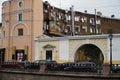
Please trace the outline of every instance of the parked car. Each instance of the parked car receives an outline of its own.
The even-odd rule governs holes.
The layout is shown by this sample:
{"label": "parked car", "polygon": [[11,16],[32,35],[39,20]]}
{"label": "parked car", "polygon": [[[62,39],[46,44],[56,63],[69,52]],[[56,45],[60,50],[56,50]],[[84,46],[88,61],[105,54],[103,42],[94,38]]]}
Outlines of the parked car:
{"label": "parked car", "polygon": [[54,70],[54,66],[58,63],[54,60],[47,60],[46,63],[46,69],[49,70]]}
{"label": "parked car", "polygon": [[26,69],[40,69],[40,64],[43,62],[47,62],[44,60],[35,60],[35,61],[30,63],[30,64],[26,66]]}
{"label": "parked car", "polygon": [[62,67],[62,63],[58,63],[54,65],[53,68],[54,71],[62,71],[63,70]]}
{"label": "parked car", "polygon": [[66,62],[64,63],[58,64],[54,66],[54,70],[59,71],[68,71],[81,72],[97,72],[97,67],[95,63],[91,62],[76,62],[78,63],[74,62]]}
{"label": "parked car", "polygon": [[73,62],[66,62],[62,63],[58,63],[54,66],[54,70],[57,71],[70,71],[73,65],[75,65],[75,63]]}
{"label": "parked car", "polygon": [[57,63],[55,62],[57,61],[49,60],[35,60],[35,61],[31,63],[27,66],[25,67],[28,69],[40,69],[40,64],[45,63],[46,64],[46,68],[50,70],[51,68],[52,70],[52,66]]}
{"label": "parked car", "polygon": [[66,71],[74,71],[74,68],[72,67],[74,67],[76,63],[74,62],[66,62],[68,63],[63,63],[62,66],[63,70]]}
{"label": "parked car", "polygon": [[74,71],[81,72],[97,72],[97,67],[95,63],[91,62],[78,62],[78,64],[77,62],[75,66],[73,66],[74,70]]}
{"label": "parked car", "polygon": [[27,66],[31,65],[30,64],[30,62],[23,60],[25,61],[21,61],[21,62],[26,70]]}

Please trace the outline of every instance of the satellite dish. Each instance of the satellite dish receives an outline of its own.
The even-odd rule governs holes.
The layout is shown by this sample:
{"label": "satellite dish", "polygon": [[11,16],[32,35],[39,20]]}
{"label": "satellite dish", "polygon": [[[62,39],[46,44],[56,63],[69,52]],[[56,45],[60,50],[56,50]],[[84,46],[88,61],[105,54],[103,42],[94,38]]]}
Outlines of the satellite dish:
{"label": "satellite dish", "polygon": [[87,13],[87,10],[83,11],[86,13]]}
{"label": "satellite dish", "polygon": [[115,17],[114,13],[112,16],[111,14],[111,18],[114,18]]}

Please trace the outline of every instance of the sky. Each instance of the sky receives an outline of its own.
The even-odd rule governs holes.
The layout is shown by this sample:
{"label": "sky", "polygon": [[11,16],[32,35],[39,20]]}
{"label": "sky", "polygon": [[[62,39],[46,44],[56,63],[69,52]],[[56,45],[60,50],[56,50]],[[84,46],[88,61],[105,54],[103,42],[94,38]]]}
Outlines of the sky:
{"label": "sky", "polygon": [[[44,0],[42,1],[47,1],[51,4],[50,5],[60,8],[64,9],[68,9],[68,11],[73,4],[74,8],[74,11],[84,12],[86,9],[88,13],[93,14],[95,13],[95,8],[97,12],[98,12],[98,11],[102,13],[102,15],[107,17],[111,17],[111,15],[115,15],[115,18],[119,18],[120,20],[120,0]],[[0,23],[1,21],[1,16],[2,2],[6,1],[8,0],[0,0]]]}

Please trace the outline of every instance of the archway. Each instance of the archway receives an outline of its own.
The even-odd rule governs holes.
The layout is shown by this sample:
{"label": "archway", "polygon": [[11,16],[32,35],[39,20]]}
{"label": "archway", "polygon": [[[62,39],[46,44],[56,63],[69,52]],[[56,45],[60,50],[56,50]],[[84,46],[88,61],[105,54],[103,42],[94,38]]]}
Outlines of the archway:
{"label": "archway", "polygon": [[76,53],[75,54],[75,62],[87,62],[85,61],[93,62],[97,64],[102,65],[104,60],[104,57],[102,52],[96,45],[90,44],[87,44],[83,45],[77,49]]}

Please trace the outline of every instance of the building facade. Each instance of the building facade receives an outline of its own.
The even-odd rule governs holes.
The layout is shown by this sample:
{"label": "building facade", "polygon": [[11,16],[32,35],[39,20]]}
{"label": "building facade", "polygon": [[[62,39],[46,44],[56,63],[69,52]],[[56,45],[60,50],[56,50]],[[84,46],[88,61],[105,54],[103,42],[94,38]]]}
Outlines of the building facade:
{"label": "building facade", "polygon": [[66,36],[75,35],[82,35],[99,34],[107,34],[109,29],[112,29],[114,33],[120,33],[120,29],[119,31],[120,25],[119,27],[120,23],[120,19],[117,19],[113,17],[110,17],[110,18],[102,16],[102,13],[98,12],[95,9],[95,14],[91,14],[87,13],[87,11],[84,12],[84,13],[76,11],[74,11],[74,7],[72,5],[69,10],[65,10],[52,6],[46,1],[43,6],[44,10],[43,13],[44,11],[44,32],[48,35],[52,35],[50,36],[55,35],[64,36],[68,35]]}
{"label": "building facade", "polygon": [[[91,61],[96,63],[97,64],[101,64],[108,63],[109,65],[110,61],[110,52],[111,54],[110,45],[110,40],[108,36],[109,35],[97,35],[89,36],[85,35],[87,36],[75,36],[59,37],[51,37],[53,38],[46,36],[42,36],[38,38],[36,38],[35,43],[35,60],[41,59],[48,60],[55,60],[59,63],[68,62],[87,61]],[[120,64],[120,46],[120,41],[119,43],[120,38],[120,34],[113,34],[112,43],[112,63],[115,64]]]}
{"label": "building facade", "polygon": [[34,59],[34,38],[35,38],[43,34],[43,30],[42,32],[43,26],[42,28],[43,24],[43,1],[41,0],[7,0],[9,1],[5,1],[2,5],[2,37],[1,41],[2,43],[0,51],[0,54],[2,54],[4,58],[4,60],[19,60],[24,59],[29,61],[33,61]]}

